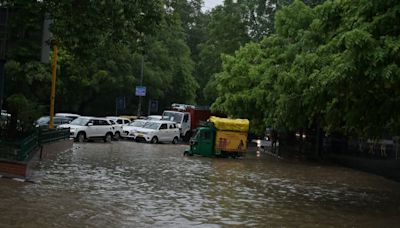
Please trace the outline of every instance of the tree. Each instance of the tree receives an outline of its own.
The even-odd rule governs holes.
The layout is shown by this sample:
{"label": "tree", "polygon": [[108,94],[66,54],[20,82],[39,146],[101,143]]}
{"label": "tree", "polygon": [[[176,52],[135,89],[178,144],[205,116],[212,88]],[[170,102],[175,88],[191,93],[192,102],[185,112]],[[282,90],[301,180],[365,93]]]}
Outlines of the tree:
{"label": "tree", "polygon": [[63,0],[61,1],[55,0],[45,0],[46,11],[51,12],[50,17],[53,21],[51,29],[55,39],[58,39],[63,48],[82,61],[97,57],[93,51],[98,45],[107,44],[117,44],[126,45],[132,48],[137,48],[136,40],[146,34],[150,34],[156,30],[158,24],[161,20],[163,13],[163,5],[161,0],[151,1],[142,0],[136,1],[107,0],[97,1]]}
{"label": "tree", "polygon": [[[208,38],[206,42],[199,44],[200,51],[196,69],[196,78],[202,90],[203,90],[209,82],[208,88],[212,85],[211,79],[213,74],[222,70],[221,59],[221,54],[231,54],[245,44],[250,41],[246,23],[243,19],[241,5],[232,3],[232,1],[225,1],[223,6],[217,6],[214,10],[210,12],[210,19],[207,27]],[[201,91],[198,98],[200,103],[209,103],[213,101],[215,97],[210,97],[210,93],[205,93]],[[210,90],[214,90],[212,87]]]}
{"label": "tree", "polygon": [[[200,45],[201,50],[199,60],[197,66],[196,77],[200,83],[200,88],[204,88],[203,95],[199,98],[206,103],[212,103],[216,98],[215,93],[216,89],[215,74],[222,71],[221,54],[227,54],[231,55],[249,42],[259,42],[265,37],[274,33],[275,15],[276,10],[280,9],[294,1],[290,0],[251,0],[243,1],[239,0],[235,2],[231,0],[225,0],[223,6],[218,7],[210,13],[211,17],[208,29],[208,40]],[[323,0],[309,0],[304,2],[311,6],[315,6],[325,1]]]}
{"label": "tree", "polygon": [[[400,5],[392,1],[376,2],[359,0],[350,2],[344,1],[328,1],[311,9],[298,0],[276,13],[276,33],[257,44],[250,44],[231,56],[224,57],[224,71],[216,76],[218,97],[212,108],[224,111],[233,116],[245,116],[254,107],[263,114],[253,114],[249,115],[253,123],[263,123],[291,129],[307,128],[319,125],[329,132],[341,132],[348,135],[369,136],[378,136],[389,133],[398,134],[399,112],[392,108],[398,105],[397,85],[400,74],[397,64],[399,53],[399,27],[394,24],[398,21]],[[379,110],[385,110],[384,114]]]}

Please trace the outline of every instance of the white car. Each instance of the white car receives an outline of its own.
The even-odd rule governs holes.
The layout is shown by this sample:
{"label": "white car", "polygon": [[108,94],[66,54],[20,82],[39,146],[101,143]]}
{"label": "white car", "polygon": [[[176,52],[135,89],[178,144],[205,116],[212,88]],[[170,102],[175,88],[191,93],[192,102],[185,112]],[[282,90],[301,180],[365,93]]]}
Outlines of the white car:
{"label": "white car", "polygon": [[130,138],[134,138],[134,133],[141,129],[145,124],[145,123],[149,121],[145,120],[142,120],[138,119],[140,120],[136,120],[130,123],[129,124],[122,127],[122,137]]}
{"label": "white car", "polygon": [[171,121],[151,121],[146,123],[143,127],[136,132],[134,134],[134,139],[137,141],[143,140],[147,142],[155,143],[162,142],[171,142],[174,144],[178,143],[179,137],[180,135],[179,128],[177,128],[176,123]]}
{"label": "white car", "polygon": [[55,116],[60,117],[67,117],[73,119],[73,120],[81,116],[77,114],[67,113],[56,113]]}
{"label": "white car", "polygon": [[161,120],[162,118],[162,116],[160,115],[152,115],[148,116],[144,119],[149,120]]}
{"label": "white car", "polygon": [[73,120],[70,124],[64,125],[59,126],[59,128],[70,128],[70,137],[75,139],[76,141],[81,142],[85,141],[87,139],[102,139],[106,142],[110,142],[112,139],[114,130],[112,125],[110,121],[106,118],[86,117],[78,117],[77,119]]}
{"label": "white car", "polygon": [[121,136],[123,131],[123,127],[131,122],[129,119],[121,117],[105,117],[110,120],[114,127],[114,137],[115,139],[119,139]]}

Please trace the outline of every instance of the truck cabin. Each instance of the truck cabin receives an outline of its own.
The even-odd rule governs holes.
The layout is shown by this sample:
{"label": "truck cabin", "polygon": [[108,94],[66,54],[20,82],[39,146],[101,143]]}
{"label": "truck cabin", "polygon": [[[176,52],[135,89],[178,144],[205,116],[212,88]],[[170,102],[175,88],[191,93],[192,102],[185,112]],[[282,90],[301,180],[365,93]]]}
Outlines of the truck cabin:
{"label": "truck cabin", "polygon": [[162,116],[162,120],[166,120],[175,122],[179,124],[185,123],[188,122],[189,118],[189,113],[187,113],[176,111],[164,111]]}

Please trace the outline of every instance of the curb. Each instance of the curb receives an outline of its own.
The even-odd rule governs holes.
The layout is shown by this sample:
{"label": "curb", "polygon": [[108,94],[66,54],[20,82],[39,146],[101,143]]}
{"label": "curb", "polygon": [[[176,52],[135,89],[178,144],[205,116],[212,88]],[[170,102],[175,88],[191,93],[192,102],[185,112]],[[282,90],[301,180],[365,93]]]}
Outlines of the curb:
{"label": "curb", "polygon": [[6,179],[13,180],[19,182],[23,182],[36,184],[37,183],[33,181],[28,179],[13,177],[8,176],[4,176],[0,174],[0,179]]}

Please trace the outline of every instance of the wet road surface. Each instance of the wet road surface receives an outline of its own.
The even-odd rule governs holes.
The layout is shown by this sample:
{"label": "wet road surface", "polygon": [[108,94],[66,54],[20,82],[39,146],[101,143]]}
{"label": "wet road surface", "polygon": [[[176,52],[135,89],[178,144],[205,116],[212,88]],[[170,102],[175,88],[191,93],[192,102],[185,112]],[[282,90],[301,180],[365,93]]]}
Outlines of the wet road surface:
{"label": "wet road surface", "polygon": [[75,144],[73,150],[58,155],[56,159],[43,162],[37,167],[33,177],[36,184],[19,182],[0,178],[0,227],[232,227],[254,226],[261,227],[398,227],[400,223],[400,184],[378,176],[332,165],[311,163],[296,159],[278,158],[261,153],[250,153],[245,159],[217,159],[197,157],[183,157],[182,153],[187,146],[164,144],[157,145],[120,141],[109,144],[96,142]]}

